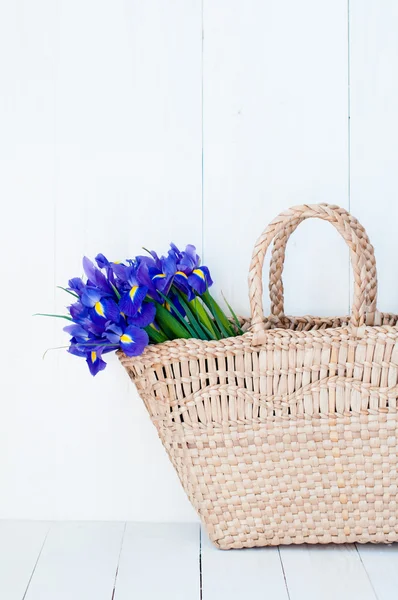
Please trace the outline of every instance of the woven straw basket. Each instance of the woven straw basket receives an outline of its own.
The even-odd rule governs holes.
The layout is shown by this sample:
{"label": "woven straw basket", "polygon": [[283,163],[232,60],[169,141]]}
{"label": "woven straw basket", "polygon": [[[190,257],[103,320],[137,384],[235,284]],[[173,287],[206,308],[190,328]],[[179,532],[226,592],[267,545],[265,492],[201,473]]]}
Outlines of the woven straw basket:
{"label": "woven straw basket", "polygon": [[[140,357],[119,356],[137,388],[188,496],[204,523],[211,540],[221,549],[285,544],[367,542],[392,542],[398,540],[397,477],[398,316],[376,312],[377,281],[374,253],[365,231],[355,218],[340,207],[323,204],[294,207],[278,216],[256,242],[249,274],[251,321],[242,319],[245,335],[218,341],[178,340],[149,346]],[[350,317],[289,317],[284,315],[282,274],[286,245],[290,235],[303,220],[315,217],[329,221],[341,234],[350,248],[354,277],[354,298]],[[270,273],[271,317],[264,318],[262,303],[262,272],[264,255],[274,241]]]}

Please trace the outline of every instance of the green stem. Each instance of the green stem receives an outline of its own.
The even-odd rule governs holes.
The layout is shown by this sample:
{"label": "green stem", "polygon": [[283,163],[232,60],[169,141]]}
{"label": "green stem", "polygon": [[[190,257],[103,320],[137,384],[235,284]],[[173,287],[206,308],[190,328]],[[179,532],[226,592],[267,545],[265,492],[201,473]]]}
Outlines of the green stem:
{"label": "green stem", "polygon": [[[176,319],[159,303],[155,303],[156,307],[156,318],[163,330],[171,339],[180,338],[189,339],[190,335],[187,329]],[[171,332],[171,336],[169,336],[169,332]]]}
{"label": "green stem", "polygon": [[181,323],[181,325],[185,326],[193,338],[197,337],[197,334],[194,329],[193,326],[184,319],[184,317],[172,301],[160,291],[157,291],[160,295],[169,305],[173,310],[177,316]]}
{"label": "green stem", "polygon": [[195,297],[191,303],[193,306],[203,327],[205,328],[207,332],[210,332],[211,339],[220,339],[220,335],[215,325],[214,321],[210,318],[199,297]]}
{"label": "green stem", "polygon": [[157,343],[162,343],[168,340],[166,336],[162,331],[157,329],[154,326],[150,325],[144,328],[152,342]]}
{"label": "green stem", "polygon": [[236,335],[235,331],[233,329],[231,324],[228,320],[223,311],[212,297],[207,290],[201,297],[206,305],[212,313],[222,333],[226,337],[232,337]]}
{"label": "green stem", "polygon": [[62,318],[73,322],[73,319],[70,317],[63,315],[52,314],[42,313],[36,313],[32,316],[41,316],[58,318]]}
{"label": "green stem", "polygon": [[196,336],[203,340],[207,340],[208,338],[207,334],[202,328],[199,322],[196,318],[194,314],[191,310],[188,303],[184,298],[182,293],[175,289],[175,291],[183,308],[185,311],[190,322],[196,333]]}

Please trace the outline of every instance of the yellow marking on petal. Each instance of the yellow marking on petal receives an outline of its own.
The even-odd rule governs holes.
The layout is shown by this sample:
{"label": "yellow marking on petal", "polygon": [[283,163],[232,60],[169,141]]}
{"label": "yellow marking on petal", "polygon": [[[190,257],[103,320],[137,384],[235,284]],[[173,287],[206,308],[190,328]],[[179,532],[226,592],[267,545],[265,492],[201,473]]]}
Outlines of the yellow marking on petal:
{"label": "yellow marking on petal", "polygon": [[136,293],[138,289],[138,286],[133,286],[130,291],[129,294],[129,295],[131,299],[132,300],[133,300]]}
{"label": "yellow marking on petal", "polygon": [[99,316],[104,317],[105,317],[104,310],[103,306],[99,300],[98,302],[96,302],[94,307],[95,311]]}
{"label": "yellow marking on petal", "polygon": [[171,307],[169,303],[165,302],[165,307],[170,313],[171,311]]}
{"label": "yellow marking on petal", "polygon": [[177,271],[176,274],[176,275],[180,275],[186,278],[186,279],[188,278],[186,274],[185,273],[181,271]]}
{"label": "yellow marking on petal", "polygon": [[127,334],[123,334],[120,339],[121,342],[126,344],[133,343],[135,343],[134,342],[131,336]]}
{"label": "yellow marking on petal", "polygon": [[153,279],[164,278],[167,276],[163,273],[162,273],[155,275],[153,278]]}
{"label": "yellow marking on petal", "polygon": [[202,270],[200,269],[197,269],[193,270],[193,273],[197,275],[204,281],[206,281],[205,278],[205,276]]}
{"label": "yellow marking on petal", "polygon": [[93,364],[97,359],[97,355],[96,351],[92,351],[91,354],[91,360]]}

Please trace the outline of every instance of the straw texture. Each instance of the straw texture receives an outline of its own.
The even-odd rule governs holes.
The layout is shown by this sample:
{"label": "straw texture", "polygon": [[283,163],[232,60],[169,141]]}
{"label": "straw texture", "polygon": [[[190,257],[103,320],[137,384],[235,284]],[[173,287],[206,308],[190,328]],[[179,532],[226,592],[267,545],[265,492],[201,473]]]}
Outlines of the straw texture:
{"label": "straw texture", "polygon": [[[256,243],[249,272],[250,320],[241,319],[245,335],[218,341],[177,340],[149,346],[140,357],[131,358],[119,353],[120,360],[136,385],[185,490],[204,523],[212,541],[221,549],[300,543],[392,542],[398,539],[397,413],[398,381],[398,316],[376,311],[377,286],[376,269],[373,249],[362,226],[342,208],[326,205],[305,205],[290,209],[272,222]],[[354,297],[351,317],[289,317],[284,314],[282,275],[286,244],[291,234],[304,219],[314,217],[325,219],[335,226],[350,247],[354,276]],[[270,272],[271,317],[264,318],[262,303],[262,269],[265,252],[274,241]]]}

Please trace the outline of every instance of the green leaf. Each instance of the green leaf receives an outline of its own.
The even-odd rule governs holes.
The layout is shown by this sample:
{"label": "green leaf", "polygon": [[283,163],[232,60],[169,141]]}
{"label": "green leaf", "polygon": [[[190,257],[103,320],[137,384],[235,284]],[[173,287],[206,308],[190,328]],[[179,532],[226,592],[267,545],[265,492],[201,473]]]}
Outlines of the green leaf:
{"label": "green leaf", "polygon": [[158,303],[155,303],[156,307],[156,318],[164,332],[169,336],[168,332],[172,332],[171,333],[170,339],[181,338],[188,339],[191,337],[187,329],[176,319],[170,314],[168,310]]}
{"label": "green leaf", "polygon": [[165,300],[174,311],[183,326],[185,326],[193,338],[197,337],[198,334],[195,331],[195,330],[191,324],[186,321],[181,313],[170,299],[161,292],[158,290],[159,295]]}
{"label": "green leaf", "polygon": [[166,336],[162,331],[158,330],[157,330],[154,326],[150,325],[144,328],[152,342],[157,343],[161,343],[166,342],[168,338]]}
{"label": "green leaf", "polygon": [[109,282],[114,292],[118,299],[118,301],[121,297],[121,296],[119,292],[115,286],[112,282]]}
{"label": "green leaf", "polygon": [[41,316],[58,318],[62,318],[73,322],[73,320],[71,317],[63,315],[52,314],[42,313],[36,313],[32,315],[35,316]]}
{"label": "green leaf", "polygon": [[232,326],[225,315],[222,310],[216,302],[207,290],[201,297],[206,305],[210,310],[214,317],[224,337],[232,337],[236,336],[236,332],[233,330]]}
{"label": "green leaf", "polygon": [[241,327],[238,319],[235,313],[230,305],[227,301],[223,293],[222,294],[222,295],[227,306],[231,314],[236,325],[238,331],[241,336],[244,333]]}
{"label": "green leaf", "polygon": [[202,326],[210,336],[211,339],[220,339],[221,337],[215,324],[209,316],[200,299],[197,296],[191,303],[194,307],[199,319],[201,322]]}
{"label": "green leaf", "polygon": [[187,315],[188,318],[192,326],[195,330],[198,337],[203,340],[212,339],[216,339],[211,335],[209,339],[209,337],[192,311],[188,302],[184,298],[183,294],[179,290],[175,289],[180,302]]}
{"label": "green leaf", "polygon": [[57,286],[57,288],[62,290],[71,295],[75,297],[75,298],[79,298],[79,296],[75,293],[68,289],[61,286]]}

